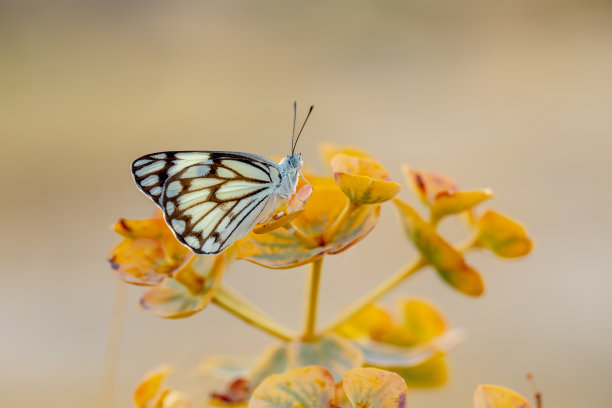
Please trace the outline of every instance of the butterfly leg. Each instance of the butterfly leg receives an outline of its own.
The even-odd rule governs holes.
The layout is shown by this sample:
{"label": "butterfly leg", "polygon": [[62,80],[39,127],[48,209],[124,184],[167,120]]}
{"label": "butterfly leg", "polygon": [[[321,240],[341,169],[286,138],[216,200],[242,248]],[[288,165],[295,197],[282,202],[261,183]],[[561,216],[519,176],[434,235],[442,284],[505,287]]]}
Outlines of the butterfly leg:
{"label": "butterfly leg", "polygon": [[[303,175],[300,170],[299,175],[310,187],[314,189],[312,185]],[[298,195],[296,193],[296,196],[300,202],[305,203],[305,201],[300,199]]]}

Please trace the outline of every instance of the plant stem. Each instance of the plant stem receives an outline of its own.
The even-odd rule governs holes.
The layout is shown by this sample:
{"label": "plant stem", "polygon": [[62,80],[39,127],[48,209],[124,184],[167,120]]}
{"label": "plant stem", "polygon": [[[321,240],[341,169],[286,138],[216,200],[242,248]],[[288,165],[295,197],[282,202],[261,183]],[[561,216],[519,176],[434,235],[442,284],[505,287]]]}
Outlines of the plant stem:
{"label": "plant stem", "polygon": [[350,200],[348,200],[345,206],[342,211],[334,221],[330,227],[325,234],[325,241],[328,242],[334,238],[341,226],[345,224],[347,220],[355,209],[361,205],[356,203],[355,203]]}
{"label": "plant stem", "polygon": [[284,341],[290,341],[296,338],[296,334],[281,324],[275,321],[263,312],[246,300],[242,296],[225,285],[221,284],[217,289],[213,298],[212,302],[234,315],[248,324]]}
{"label": "plant stem", "polygon": [[311,263],[310,278],[310,282],[308,294],[308,301],[306,311],[306,317],[304,331],[302,338],[305,341],[314,341],[316,338],[315,331],[317,310],[319,286],[320,286],[320,280],[322,267],[323,257],[321,257]]}
{"label": "plant stem", "polygon": [[427,261],[420,257],[413,262],[395,273],[384,281],[371,291],[341,312],[337,318],[325,328],[324,332],[328,332],[332,331],[362,311],[369,305],[383,296],[400,284],[407,278],[426,265],[427,265]]}
{"label": "plant stem", "polygon": [[106,351],[106,357],[104,363],[104,368],[102,392],[100,400],[100,408],[106,408],[114,406],[117,370],[121,345],[125,323],[127,299],[128,290],[127,286],[123,281],[116,279],[116,286],[114,292],[114,297]]}

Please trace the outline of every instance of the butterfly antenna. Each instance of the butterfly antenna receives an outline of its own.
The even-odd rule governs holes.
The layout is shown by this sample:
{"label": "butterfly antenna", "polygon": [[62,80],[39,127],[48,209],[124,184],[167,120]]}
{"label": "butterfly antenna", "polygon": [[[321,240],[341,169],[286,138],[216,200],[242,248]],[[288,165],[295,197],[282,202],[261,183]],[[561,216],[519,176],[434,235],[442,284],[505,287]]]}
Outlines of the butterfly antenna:
{"label": "butterfly antenna", "polygon": [[294,101],[293,105],[294,113],[293,126],[292,135],[291,148],[291,152],[293,155],[295,145],[294,144],[295,129],[296,121],[296,105],[297,105],[296,101]]}
{"label": "butterfly antenna", "polygon": [[314,105],[311,105],[309,109],[308,113],[305,119],[301,128],[295,141],[295,143],[292,148],[292,153],[294,152],[295,148],[303,130],[307,122],[314,107]]}

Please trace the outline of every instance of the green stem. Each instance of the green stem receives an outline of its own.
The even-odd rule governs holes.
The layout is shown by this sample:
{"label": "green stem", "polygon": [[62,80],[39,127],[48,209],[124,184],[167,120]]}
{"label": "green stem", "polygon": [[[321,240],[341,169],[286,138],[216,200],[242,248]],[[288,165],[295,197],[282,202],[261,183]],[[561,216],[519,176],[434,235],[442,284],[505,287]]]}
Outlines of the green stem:
{"label": "green stem", "polygon": [[427,265],[427,261],[420,257],[418,259],[395,273],[380,284],[378,286],[351,305],[350,305],[331,323],[325,328],[324,332],[330,332],[337,328],[344,323],[349,320],[362,311],[369,305],[379,299],[397,286],[410,276],[420,269]]}
{"label": "green stem", "polygon": [[306,309],[306,316],[303,337],[301,338],[305,341],[314,341],[316,337],[315,333],[318,297],[323,258],[321,257],[311,263],[310,282],[308,296],[308,301]]}
{"label": "green stem", "polygon": [[296,338],[296,334],[281,324],[275,321],[263,312],[246,300],[242,296],[225,285],[221,284],[215,293],[212,302],[239,318],[248,324],[284,341],[290,341]]}

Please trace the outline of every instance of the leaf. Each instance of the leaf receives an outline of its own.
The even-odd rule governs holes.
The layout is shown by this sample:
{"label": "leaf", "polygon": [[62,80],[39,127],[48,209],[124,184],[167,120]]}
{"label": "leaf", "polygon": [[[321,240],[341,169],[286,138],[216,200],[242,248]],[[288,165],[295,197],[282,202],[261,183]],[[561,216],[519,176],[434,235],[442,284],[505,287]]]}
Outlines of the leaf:
{"label": "leaf", "polygon": [[527,400],[524,397],[509,389],[501,386],[493,385],[481,385],[476,388],[473,400],[473,408],[530,408],[531,406]]}
{"label": "leaf", "polygon": [[431,216],[434,224],[444,217],[449,215],[458,214],[470,209],[484,201],[490,199],[493,195],[492,191],[488,189],[482,189],[484,190],[466,191],[448,191],[437,194],[431,206]]}
{"label": "leaf", "polygon": [[373,305],[369,305],[359,313],[355,315],[336,329],[336,332],[340,335],[347,338],[357,338],[365,336],[375,339],[379,339],[382,335],[390,330],[394,326],[392,318],[386,310],[380,307]]}
{"label": "leaf", "polygon": [[461,253],[456,250],[436,232],[433,226],[425,222],[412,207],[397,198],[393,200],[399,212],[405,233],[412,241],[421,254],[437,271],[444,280],[460,292],[473,296],[480,296],[484,290],[484,284],[479,274],[466,263]]}
{"label": "leaf", "polygon": [[273,375],[267,378],[254,390],[253,395],[248,405],[249,408],[329,408],[331,402],[334,397],[334,380],[330,372],[322,367],[316,366],[298,368],[282,374]]}
{"label": "leaf", "polygon": [[327,335],[329,336],[319,338],[316,342],[309,342],[295,341],[287,344],[290,367],[297,367],[311,365],[321,365],[329,371],[338,382],[351,369],[362,365],[364,361],[363,354],[360,349],[351,342],[336,335]]}
{"label": "leaf", "polygon": [[476,246],[487,248],[494,252],[498,256],[508,258],[520,257],[526,255],[531,251],[533,244],[525,229],[521,224],[502,214],[489,210],[484,213],[480,218],[477,223],[478,234],[475,242]]}
{"label": "leaf", "polygon": [[348,400],[352,403],[354,408],[406,408],[407,386],[401,377],[394,373],[375,368],[356,368],[347,373],[343,380],[343,387]]}

